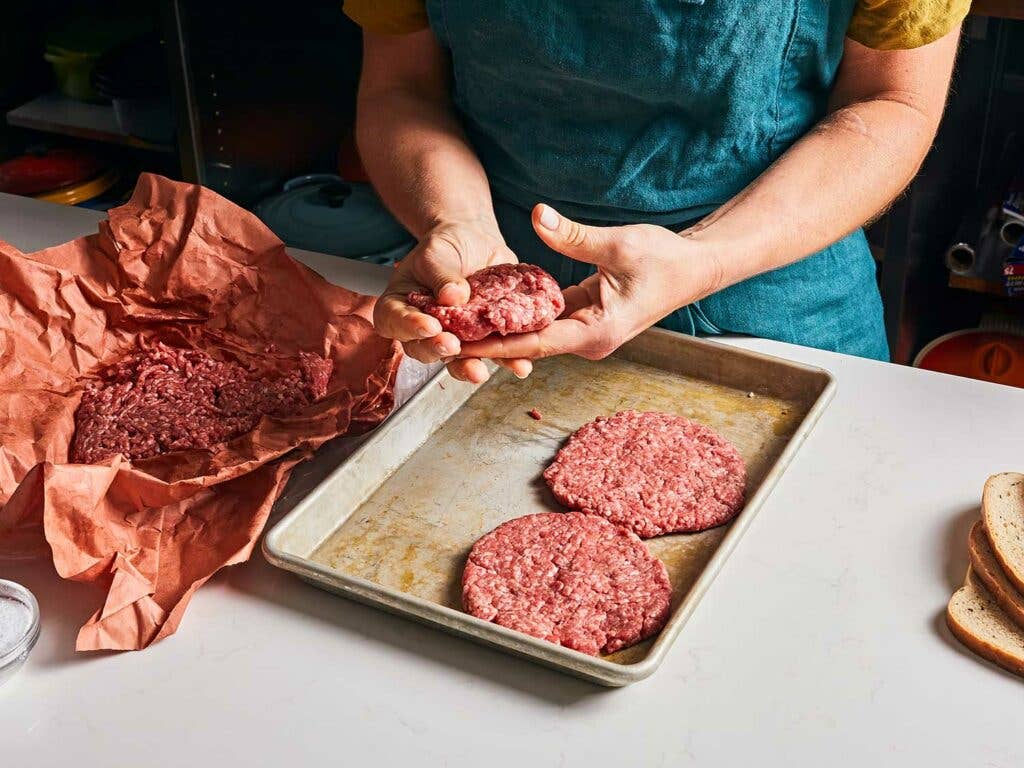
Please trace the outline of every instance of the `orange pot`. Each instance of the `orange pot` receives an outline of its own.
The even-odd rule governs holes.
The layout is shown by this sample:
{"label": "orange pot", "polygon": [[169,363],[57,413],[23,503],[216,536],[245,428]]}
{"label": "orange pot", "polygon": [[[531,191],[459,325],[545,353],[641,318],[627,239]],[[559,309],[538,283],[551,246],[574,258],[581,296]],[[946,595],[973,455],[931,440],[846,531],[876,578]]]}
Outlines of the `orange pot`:
{"label": "orange pot", "polygon": [[937,338],[924,347],[914,360],[915,367],[1024,388],[1024,336],[1002,332],[971,329],[953,332]]}

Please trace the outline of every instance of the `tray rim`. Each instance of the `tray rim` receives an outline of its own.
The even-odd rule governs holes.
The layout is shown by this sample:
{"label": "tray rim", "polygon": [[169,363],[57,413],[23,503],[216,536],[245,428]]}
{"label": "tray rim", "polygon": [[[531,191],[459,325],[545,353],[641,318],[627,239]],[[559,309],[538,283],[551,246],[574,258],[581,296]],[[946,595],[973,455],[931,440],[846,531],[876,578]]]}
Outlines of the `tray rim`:
{"label": "tray rim", "polygon": [[[778,364],[823,378],[824,384],[793,433],[738,516],[732,522],[715,551],[658,636],[644,659],[628,665],[612,662],[539,639],[478,618],[464,612],[357,577],[336,571],[285,550],[280,543],[290,527],[319,496],[345,467],[386,438],[386,426],[400,411],[412,408],[450,377],[442,367],[406,403],[391,413],[363,444],[341,461],[262,538],[261,549],[268,562],[332,592],[517,655],[606,686],[624,686],[649,677],[659,667],[685,625],[803,443],[835,395],[837,384],[831,372],[821,367],[660,328],[651,328],[640,335],[670,336],[675,343],[702,346],[706,349]],[[425,434],[422,441],[410,452],[410,456],[430,438]],[[471,388],[463,403],[485,383]]]}

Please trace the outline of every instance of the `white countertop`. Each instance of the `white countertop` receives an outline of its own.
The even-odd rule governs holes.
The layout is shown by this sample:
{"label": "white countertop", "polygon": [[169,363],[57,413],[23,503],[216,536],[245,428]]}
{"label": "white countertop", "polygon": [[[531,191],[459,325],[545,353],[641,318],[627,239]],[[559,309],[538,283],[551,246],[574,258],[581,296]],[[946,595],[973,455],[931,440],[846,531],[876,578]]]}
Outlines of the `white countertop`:
{"label": "white countertop", "polygon": [[[43,615],[42,636],[26,667],[0,693],[0,763],[13,766],[97,766],[270,765],[680,766],[1024,765],[1024,682],[976,659],[954,643],[943,622],[945,603],[967,569],[966,539],[988,474],[1023,468],[1024,391],[766,341],[730,338],[729,343],[825,367],[839,382],[835,399],[734,552],[658,672],[628,689],[606,690],[320,591],[268,565],[258,553],[249,563],[221,571],[194,597],[177,635],[140,653],[75,655],[76,629],[101,602],[96,588],[59,580],[49,562],[0,564],[0,576],[22,582],[37,594]],[[93,231],[99,214],[0,195],[0,236],[27,252]],[[381,286],[386,271],[328,256],[295,253],[330,278],[360,291]]]}

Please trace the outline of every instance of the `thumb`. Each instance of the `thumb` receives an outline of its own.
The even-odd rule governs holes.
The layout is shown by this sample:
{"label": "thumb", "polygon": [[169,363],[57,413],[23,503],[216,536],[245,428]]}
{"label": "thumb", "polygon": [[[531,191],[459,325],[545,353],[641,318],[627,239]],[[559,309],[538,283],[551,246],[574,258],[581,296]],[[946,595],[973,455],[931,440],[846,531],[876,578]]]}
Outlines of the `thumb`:
{"label": "thumb", "polygon": [[430,289],[439,304],[449,306],[465,304],[470,299],[470,288],[466,279],[456,271],[449,268],[445,265],[432,262],[427,262],[419,266],[415,271],[418,281]]}
{"label": "thumb", "polygon": [[430,290],[441,305],[459,305],[467,302],[470,295],[469,284],[460,272],[461,261],[458,253],[453,251],[450,245],[428,242],[421,253],[412,260],[412,274],[416,281]]}
{"label": "thumb", "polygon": [[551,207],[544,204],[538,204],[533,208],[532,219],[535,231],[544,243],[554,250],[573,259],[600,266],[610,266],[614,259],[614,235],[615,227],[598,227],[581,224],[561,215]]}

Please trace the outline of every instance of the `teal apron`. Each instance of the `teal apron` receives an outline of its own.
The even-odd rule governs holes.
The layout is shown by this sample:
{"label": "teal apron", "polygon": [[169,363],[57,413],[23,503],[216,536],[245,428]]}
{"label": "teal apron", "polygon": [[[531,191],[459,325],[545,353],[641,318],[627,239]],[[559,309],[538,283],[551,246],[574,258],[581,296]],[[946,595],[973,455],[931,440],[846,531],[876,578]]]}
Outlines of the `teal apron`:
{"label": "teal apron", "polygon": [[[590,0],[584,3],[571,0],[427,0],[431,29],[451,54],[454,104],[487,172],[502,233],[519,259],[546,267],[564,286],[578,282],[594,270],[548,250],[533,232],[528,213],[536,202],[548,202],[566,215],[597,225],[645,222],[681,229],[737,194],[824,115],[855,0]],[[690,333],[736,332],[888,360],[874,264],[862,231],[858,232],[795,264],[749,279],[669,315],[660,325]]]}

